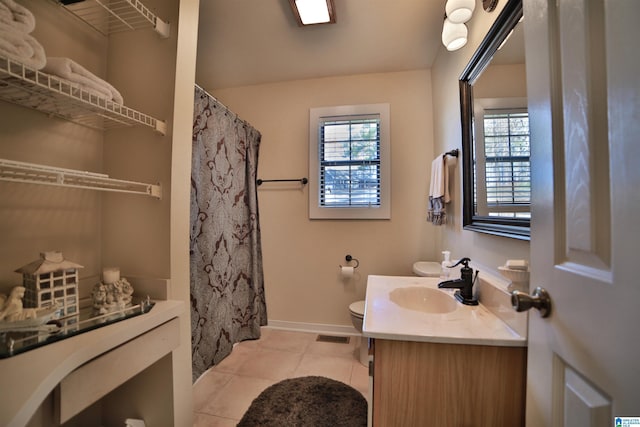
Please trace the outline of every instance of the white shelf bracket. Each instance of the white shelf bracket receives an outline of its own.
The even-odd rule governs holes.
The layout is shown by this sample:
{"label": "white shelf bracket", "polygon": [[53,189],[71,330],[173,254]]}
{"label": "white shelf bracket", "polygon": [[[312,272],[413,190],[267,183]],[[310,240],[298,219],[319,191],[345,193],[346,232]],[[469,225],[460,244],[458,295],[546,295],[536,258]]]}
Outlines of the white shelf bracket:
{"label": "white shelf bracket", "polygon": [[169,38],[170,36],[170,24],[158,18],[157,17],[155,23],[154,27],[155,31],[163,38]]}

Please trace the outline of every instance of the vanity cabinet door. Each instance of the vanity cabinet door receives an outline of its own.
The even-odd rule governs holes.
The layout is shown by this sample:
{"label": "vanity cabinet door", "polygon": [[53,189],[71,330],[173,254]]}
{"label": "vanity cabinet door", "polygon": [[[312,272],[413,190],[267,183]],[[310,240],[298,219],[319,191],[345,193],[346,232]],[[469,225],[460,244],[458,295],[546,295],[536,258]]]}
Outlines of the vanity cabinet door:
{"label": "vanity cabinet door", "polygon": [[384,427],[400,426],[404,427],[453,426],[471,425],[492,427],[499,426],[524,426],[526,355],[526,348],[452,344],[424,343],[375,339],[374,355],[373,426]]}

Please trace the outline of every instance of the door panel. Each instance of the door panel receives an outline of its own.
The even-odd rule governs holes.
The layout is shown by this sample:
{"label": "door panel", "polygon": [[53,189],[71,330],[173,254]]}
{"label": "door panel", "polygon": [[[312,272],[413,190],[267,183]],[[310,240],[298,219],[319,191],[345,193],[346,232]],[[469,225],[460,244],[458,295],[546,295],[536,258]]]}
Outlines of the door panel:
{"label": "door panel", "polygon": [[557,359],[563,368],[561,376],[563,380],[563,394],[564,406],[563,410],[564,416],[563,422],[565,427],[600,426],[611,425],[611,402],[609,398],[605,396],[570,367],[565,365],[561,360]]}
{"label": "door panel", "polygon": [[640,323],[640,281],[638,277],[638,250],[640,246],[640,96],[640,53],[636,44],[640,37],[640,2],[636,0],[524,0],[525,32],[528,95],[532,146],[532,188],[531,287],[545,287],[552,298],[552,315],[544,320],[536,313],[530,314],[527,401],[527,426],[590,426],[613,425],[613,416],[640,416],[640,366],[635,360],[640,352],[637,328]]}
{"label": "door panel", "polygon": [[553,30],[557,37],[551,48],[559,52],[556,71],[559,75],[562,90],[564,163],[566,204],[565,208],[566,252],[564,260],[588,267],[609,271],[609,244],[610,228],[608,180],[607,109],[605,58],[604,51],[604,18],[601,1],[571,0],[559,2],[557,6],[557,17]]}

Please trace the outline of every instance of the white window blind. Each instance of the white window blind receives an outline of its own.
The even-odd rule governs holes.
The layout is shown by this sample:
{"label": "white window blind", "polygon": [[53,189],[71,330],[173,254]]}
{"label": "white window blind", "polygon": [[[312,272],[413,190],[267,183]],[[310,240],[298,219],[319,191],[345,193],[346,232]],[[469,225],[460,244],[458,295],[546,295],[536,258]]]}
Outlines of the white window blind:
{"label": "white window blind", "polygon": [[[485,111],[484,118],[484,145],[485,167],[486,202],[492,215],[505,215],[513,217],[530,217],[529,208],[531,200],[531,174],[529,124],[527,111]],[[512,211],[514,206],[520,206],[525,212]],[[509,207],[511,211],[504,211],[499,207]]]}
{"label": "white window blind", "polygon": [[389,104],[371,104],[365,105],[313,108],[310,112],[310,158],[309,207],[310,219],[390,219],[390,173]]}
{"label": "white window blind", "polygon": [[380,188],[381,184],[380,165],[380,120],[379,115],[367,116],[331,117],[321,119],[319,127],[320,173],[320,205],[327,207],[380,207]]}

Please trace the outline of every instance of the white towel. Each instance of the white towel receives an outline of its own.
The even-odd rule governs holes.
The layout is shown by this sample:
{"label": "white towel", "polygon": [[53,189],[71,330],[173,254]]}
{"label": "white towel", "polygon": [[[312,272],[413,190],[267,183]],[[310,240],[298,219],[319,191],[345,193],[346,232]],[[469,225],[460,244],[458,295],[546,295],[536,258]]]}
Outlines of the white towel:
{"label": "white towel", "polygon": [[33,14],[26,8],[18,4],[13,0],[0,0],[0,22],[15,29],[25,34],[30,33],[35,29],[35,19]]}
{"label": "white towel", "polygon": [[432,161],[431,178],[429,197],[429,202],[427,220],[435,225],[442,225],[446,223],[446,213],[445,204],[450,202],[449,187],[449,182],[448,168],[446,164],[446,155],[443,153]]}
{"label": "white towel", "polygon": [[446,204],[451,200],[450,199],[448,184],[449,177],[448,170],[446,166],[446,159],[444,153],[433,160],[432,163],[431,178],[430,191],[429,195],[436,198],[443,197]]}
{"label": "white towel", "polygon": [[34,69],[40,69],[44,67],[46,60],[44,49],[38,41],[30,35],[16,30],[12,27],[8,26],[4,23],[0,23],[0,55],[16,61]]}
{"label": "white towel", "polygon": [[111,100],[122,105],[123,99],[120,93],[110,84],[104,80],[98,77],[71,59],[70,58],[48,57],[43,71],[47,73],[61,77],[73,83],[76,83],[79,88],[92,92],[109,100]]}

